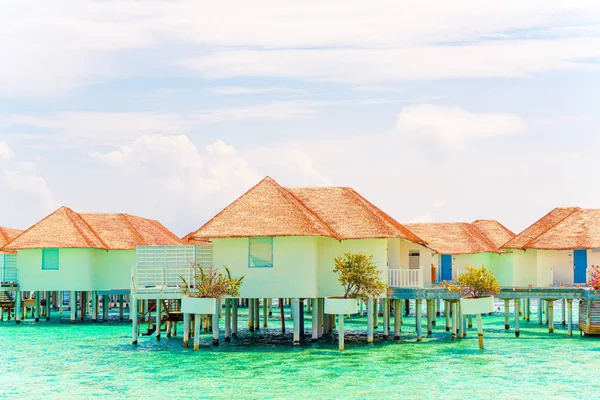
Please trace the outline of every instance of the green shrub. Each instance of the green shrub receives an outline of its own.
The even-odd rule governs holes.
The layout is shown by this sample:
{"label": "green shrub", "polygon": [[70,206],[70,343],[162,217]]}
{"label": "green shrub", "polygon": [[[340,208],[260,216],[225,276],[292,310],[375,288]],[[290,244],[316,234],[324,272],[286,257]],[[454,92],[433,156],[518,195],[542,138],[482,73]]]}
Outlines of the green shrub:
{"label": "green shrub", "polygon": [[189,297],[202,298],[213,298],[220,299],[226,296],[233,297],[239,297],[239,292],[244,276],[236,278],[232,277],[228,268],[223,266],[227,274],[219,273],[217,268],[204,269],[197,261],[191,262],[195,272],[191,286],[180,274],[180,277],[183,281],[185,286],[182,290],[183,294]]}
{"label": "green shrub", "polygon": [[478,298],[495,294],[499,294],[501,289],[496,278],[490,270],[483,265],[479,268],[470,266],[466,266],[466,271],[459,275],[457,280],[457,284],[445,283],[444,286],[449,290],[460,294],[464,298]]}
{"label": "green shrub", "polygon": [[359,299],[365,302],[371,299],[379,296],[387,290],[387,283],[382,280],[379,276],[380,271],[372,261],[374,256],[361,253],[351,254],[353,253],[345,253],[343,257],[336,257],[334,260],[335,265],[333,272],[338,274],[338,279],[344,290],[344,298],[354,298]]}

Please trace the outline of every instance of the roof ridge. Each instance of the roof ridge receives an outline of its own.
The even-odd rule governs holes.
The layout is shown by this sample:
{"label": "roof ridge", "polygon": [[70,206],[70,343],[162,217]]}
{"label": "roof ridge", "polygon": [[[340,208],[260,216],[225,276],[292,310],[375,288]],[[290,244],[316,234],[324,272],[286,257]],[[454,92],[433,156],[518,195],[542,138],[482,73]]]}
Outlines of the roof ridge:
{"label": "roof ridge", "polygon": [[4,239],[7,245],[10,240],[8,237],[8,234],[4,233],[4,229],[5,229],[4,227],[0,227],[0,234]]}
{"label": "roof ridge", "polygon": [[133,225],[129,219],[129,215],[124,213],[120,213],[116,215],[118,215],[123,219],[130,230],[133,234],[139,238],[142,245],[146,245],[146,242],[142,236]]}
{"label": "roof ridge", "polygon": [[43,221],[49,218],[55,214],[59,211],[64,208],[68,208],[69,207],[62,206],[36,223],[32,225],[28,228],[24,230],[3,246],[0,250],[3,250],[16,240],[26,233],[39,224]]}
{"label": "roof ridge", "polygon": [[[559,221],[551,226],[551,227],[542,232],[538,235],[527,242],[520,248],[524,249],[525,248],[533,242],[538,239],[543,235],[547,233],[559,225],[563,222],[568,218],[572,216],[575,212],[580,211],[581,211],[581,208],[577,207],[573,207],[572,211],[567,215]],[[543,218],[549,214],[551,213],[547,213]],[[551,212],[559,208],[555,208],[554,210],[550,211]],[[534,224],[538,222],[539,220],[534,223]]]}
{"label": "roof ridge", "polygon": [[497,250],[499,250],[498,249],[494,243],[487,237],[487,235],[476,226],[474,224],[464,222],[466,223],[460,223],[461,228],[465,230],[468,234],[477,244],[477,245],[481,245],[478,240],[474,237],[469,229],[465,229],[465,225],[470,227],[470,229],[476,229],[488,243],[493,248]]}
{"label": "roof ridge", "polygon": [[98,234],[84,218],[79,214],[68,207],[64,207],[66,212],[67,216],[72,223],[73,227],[77,230],[82,238],[92,247],[94,246],[90,241],[83,233],[79,227],[75,224],[73,219],[71,213],[77,215],[80,219],[96,237],[104,247],[104,249],[109,250],[107,245]]}

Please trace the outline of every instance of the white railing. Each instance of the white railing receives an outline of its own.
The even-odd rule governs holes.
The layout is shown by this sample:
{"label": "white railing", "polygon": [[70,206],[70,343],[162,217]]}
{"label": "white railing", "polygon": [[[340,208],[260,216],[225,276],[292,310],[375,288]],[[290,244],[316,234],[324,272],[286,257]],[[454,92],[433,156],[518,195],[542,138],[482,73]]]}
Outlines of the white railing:
{"label": "white railing", "polygon": [[136,269],[133,285],[137,293],[145,293],[156,292],[160,293],[171,292],[180,292],[184,284],[181,278],[182,276],[188,283],[192,281],[195,272],[191,266],[180,267],[161,266],[157,267],[141,267]]}
{"label": "white railing", "polygon": [[388,269],[388,285],[391,287],[417,287],[421,288],[424,287],[423,282],[423,268],[422,266],[418,269]]}

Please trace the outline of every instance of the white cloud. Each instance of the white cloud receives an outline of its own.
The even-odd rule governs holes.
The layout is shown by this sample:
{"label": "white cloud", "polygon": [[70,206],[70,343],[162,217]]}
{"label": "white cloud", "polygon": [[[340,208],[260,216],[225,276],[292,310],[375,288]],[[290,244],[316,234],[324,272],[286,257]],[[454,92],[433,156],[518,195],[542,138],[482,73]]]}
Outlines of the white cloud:
{"label": "white cloud", "polygon": [[223,95],[235,95],[258,94],[272,93],[283,94],[299,94],[304,92],[303,89],[283,87],[242,87],[227,86],[223,87],[214,87],[209,89],[212,93]]}
{"label": "white cloud", "polygon": [[0,159],[11,159],[14,155],[13,151],[11,149],[5,141],[0,141]]}
{"label": "white cloud", "polygon": [[244,107],[218,108],[203,110],[199,111],[195,116],[199,122],[207,123],[211,123],[229,120],[238,121],[275,120],[282,120],[307,117],[312,115],[317,111],[309,104],[292,101],[280,101],[275,102],[260,104]]}
{"label": "white cloud", "polygon": [[518,115],[505,113],[473,113],[458,107],[446,107],[424,104],[404,108],[398,117],[397,128],[402,135],[432,142],[440,141],[444,144],[459,148],[463,147],[465,142],[472,139],[515,134],[523,131],[523,122]]}

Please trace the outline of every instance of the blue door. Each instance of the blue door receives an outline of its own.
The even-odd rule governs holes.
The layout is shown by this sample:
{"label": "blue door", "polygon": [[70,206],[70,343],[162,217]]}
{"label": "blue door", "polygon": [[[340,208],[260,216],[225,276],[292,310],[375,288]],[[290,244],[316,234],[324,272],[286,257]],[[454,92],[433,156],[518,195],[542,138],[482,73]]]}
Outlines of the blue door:
{"label": "blue door", "polygon": [[452,279],[452,255],[441,255],[441,277],[442,281],[451,281]]}
{"label": "blue door", "polygon": [[581,283],[586,283],[587,257],[587,250],[574,250],[573,256],[574,266],[574,284]]}

